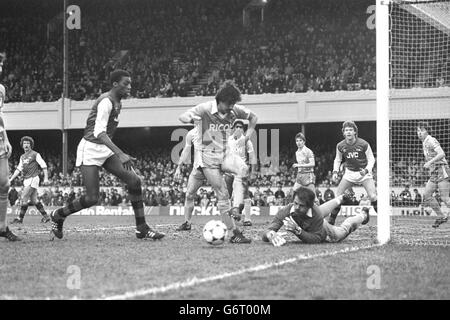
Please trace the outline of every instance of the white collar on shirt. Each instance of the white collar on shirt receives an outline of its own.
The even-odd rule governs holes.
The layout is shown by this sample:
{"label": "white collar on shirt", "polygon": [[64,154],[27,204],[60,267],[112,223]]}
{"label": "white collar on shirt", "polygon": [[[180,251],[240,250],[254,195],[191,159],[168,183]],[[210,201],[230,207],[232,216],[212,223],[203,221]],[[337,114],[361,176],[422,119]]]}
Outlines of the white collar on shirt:
{"label": "white collar on shirt", "polygon": [[[309,209],[306,215],[311,218],[312,218],[312,209]],[[293,204],[290,210],[290,213],[292,213],[296,210],[295,209]]]}
{"label": "white collar on shirt", "polygon": [[428,142],[428,140],[432,139],[431,138],[431,135],[427,135],[427,136],[423,141],[424,144]]}
{"label": "white collar on shirt", "polygon": [[218,112],[217,103],[217,102],[215,99],[211,101],[212,105],[211,112],[211,114],[214,114]]}

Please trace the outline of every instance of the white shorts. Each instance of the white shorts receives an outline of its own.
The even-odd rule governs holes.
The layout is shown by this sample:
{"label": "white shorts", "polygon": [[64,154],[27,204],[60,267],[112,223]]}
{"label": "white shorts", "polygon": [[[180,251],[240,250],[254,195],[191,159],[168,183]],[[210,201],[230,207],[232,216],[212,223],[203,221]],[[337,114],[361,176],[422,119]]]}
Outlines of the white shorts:
{"label": "white shorts", "polygon": [[24,187],[28,187],[29,186],[36,189],[40,186],[39,185],[40,180],[39,176],[35,176],[35,177],[28,178],[24,180]]}
{"label": "white shorts", "polygon": [[371,173],[367,173],[366,175],[362,176],[361,175],[359,172],[360,171],[353,171],[349,170],[346,168],[344,173],[343,178],[344,179],[352,183],[356,184],[360,184],[364,181],[368,179],[372,179],[373,177]]}
{"label": "white shorts", "polygon": [[248,172],[248,168],[244,160],[238,156],[234,154],[230,153],[227,153],[224,158],[222,164],[221,168],[225,173],[229,173],[242,177],[247,176]]}
{"label": "white shorts", "polygon": [[101,167],[108,158],[114,155],[113,151],[103,144],[99,144],[93,143],[82,138],[77,148],[76,167],[83,165],[95,165]]}

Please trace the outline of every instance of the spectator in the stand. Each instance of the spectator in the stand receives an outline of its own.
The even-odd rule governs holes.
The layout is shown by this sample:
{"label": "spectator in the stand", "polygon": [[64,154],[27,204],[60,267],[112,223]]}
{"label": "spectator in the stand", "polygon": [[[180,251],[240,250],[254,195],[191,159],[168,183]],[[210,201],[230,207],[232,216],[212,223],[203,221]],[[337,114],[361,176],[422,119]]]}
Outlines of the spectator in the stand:
{"label": "spectator in the stand", "polygon": [[201,208],[202,207],[206,207],[209,206],[210,201],[208,197],[207,193],[203,193],[202,196],[200,203]]}
{"label": "spectator in the stand", "polygon": [[255,194],[254,198],[252,202],[252,206],[257,206],[262,207],[266,206],[266,205],[265,201],[261,198],[260,194]]}
{"label": "spectator in the stand", "polygon": [[414,194],[414,205],[416,206],[420,206],[422,203],[422,196],[419,192],[418,189],[414,188],[413,190]]}
{"label": "spectator in the stand", "polygon": [[275,193],[275,198],[279,199],[278,198],[284,199],[286,197],[284,191],[282,189],[282,185],[280,184],[278,185],[278,189]]}
{"label": "spectator in the stand", "polygon": [[391,205],[395,207],[400,205],[399,203],[397,194],[393,191],[395,190],[391,190],[391,191],[390,199]]}
{"label": "spectator in the stand", "polygon": [[413,204],[412,196],[410,191],[409,189],[409,185],[405,185],[405,187],[399,195],[399,198],[401,206],[405,207],[412,206]]}
{"label": "spectator in the stand", "polygon": [[315,192],[317,199],[317,200],[319,203],[319,205],[323,204],[325,202],[322,196],[322,192],[317,188],[314,190],[317,192]]}
{"label": "spectator in the stand", "polygon": [[326,202],[330,201],[330,200],[335,198],[335,195],[328,180],[326,182],[326,190],[324,192],[324,201]]}

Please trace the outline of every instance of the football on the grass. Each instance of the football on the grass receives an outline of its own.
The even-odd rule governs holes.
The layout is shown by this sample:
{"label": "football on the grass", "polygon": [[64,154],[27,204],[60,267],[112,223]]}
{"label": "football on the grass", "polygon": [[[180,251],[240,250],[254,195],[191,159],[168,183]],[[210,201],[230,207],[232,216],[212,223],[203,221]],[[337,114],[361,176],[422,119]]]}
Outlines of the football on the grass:
{"label": "football on the grass", "polygon": [[225,224],[221,221],[217,220],[212,220],[208,222],[204,225],[203,232],[203,236],[206,241],[210,244],[214,245],[218,245],[224,243],[227,233],[227,228]]}

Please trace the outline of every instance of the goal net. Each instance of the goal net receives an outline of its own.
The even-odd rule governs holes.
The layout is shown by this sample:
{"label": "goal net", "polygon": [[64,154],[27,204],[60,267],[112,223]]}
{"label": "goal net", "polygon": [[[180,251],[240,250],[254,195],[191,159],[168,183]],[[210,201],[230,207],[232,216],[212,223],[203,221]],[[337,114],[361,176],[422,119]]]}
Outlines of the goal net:
{"label": "goal net", "polygon": [[[389,6],[389,59],[390,69],[389,94],[390,162],[391,222],[390,239],[395,242],[411,241],[416,243],[422,241],[429,242],[446,240],[444,232],[448,225],[442,225],[442,228],[431,228],[437,217],[436,213],[423,203],[425,186],[430,176],[430,170],[424,167],[425,159],[421,141],[417,133],[418,121],[426,121],[431,128],[430,134],[438,140],[448,160],[450,156],[450,1],[390,1]],[[443,202],[440,207],[445,212],[449,210]],[[439,190],[435,194],[439,202],[441,200]]]}

